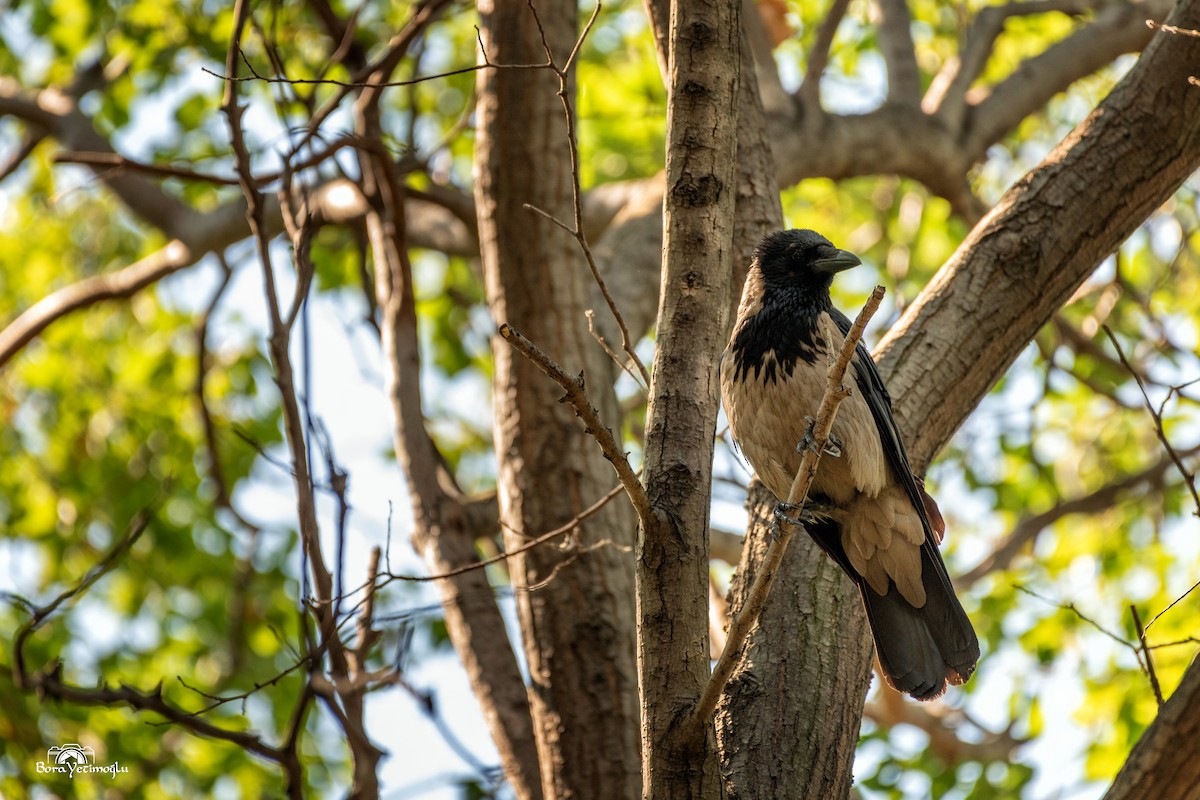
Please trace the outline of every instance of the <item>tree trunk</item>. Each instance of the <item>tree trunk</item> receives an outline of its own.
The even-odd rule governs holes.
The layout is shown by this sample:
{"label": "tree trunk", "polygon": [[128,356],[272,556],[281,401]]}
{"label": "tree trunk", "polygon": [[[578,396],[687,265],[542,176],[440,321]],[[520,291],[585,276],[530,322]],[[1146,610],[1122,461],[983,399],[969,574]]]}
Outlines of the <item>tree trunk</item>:
{"label": "tree trunk", "polygon": [[[561,544],[537,547],[509,560],[531,681],[531,705],[546,798],[627,798],[637,796],[640,784],[634,626],[632,543],[636,523],[620,498],[580,524]],[[600,347],[590,337],[584,312],[589,270],[574,239],[556,225],[522,206],[528,203],[566,222],[573,219],[571,159],[558,79],[551,70],[499,69],[479,71],[476,150],[476,206],[489,305],[496,322],[509,322],[573,371],[584,368],[592,400],[608,425],[620,425],[610,367]],[[571,520],[616,484],[611,468],[559,401],[559,390],[499,337],[494,339],[494,439],[499,461],[498,498],[506,545],[510,549]],[[533,11],[523,0],[484,0],[479,4],[482,43],[492,63],[525,64],[544,62],[546,55]],[[576,40],[576,5],[570,0],[537,3],[545,38],[557,64],[564,64]]]}
{"label": "tree trunk", "polygon": [[647,415],[645,482],[655,515],[640,530],[637,565],[638,663],[642,694],[643,798],[661,800],[717,797],[720,793],[713,727],[708,720],[698,730],[686,724],[709,677],[708,616],[708,532],[714,436],[718,405],[717,363],[725,342],[731,286],[740,53],[740,0],[727,0],[709,5],[676,1],[671,6],[664,251],[654,372]]}
{"label": "tree trunk", "polygon": [[[851,769],[858,741],[862,709],[870,678],[873,648],[858,590],[827,555],[807,536],[793,538],[759,622],[746,644],[743,658],[730,681],[717,713],[717,732],[726,791],[731,800],[750,800],[774,796],[818,800],[848,798],[853,781]],[[739,614],[767,547],[775,496],[755,480],[746,504],[752,516],[741,558],[730,593],[730,614]]]}

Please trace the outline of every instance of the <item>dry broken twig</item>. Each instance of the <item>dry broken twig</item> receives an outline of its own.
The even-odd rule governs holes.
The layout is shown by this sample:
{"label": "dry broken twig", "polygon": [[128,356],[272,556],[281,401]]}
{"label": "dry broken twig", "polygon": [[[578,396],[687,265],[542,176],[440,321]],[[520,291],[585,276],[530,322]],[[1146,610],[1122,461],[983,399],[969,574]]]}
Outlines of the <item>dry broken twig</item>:
{"label": "dry broken twig", "polygon": [[[780,523],[778,534],[769,546],[741,612],[731,620],[725,646],[701,697],[688,723],[693,734],[699,733],[714,710],[722,692],[740,658],[742,648],[761,612],[796,527],[785,520]],[[845,373],[868,322],[879,306],[885,291],[882,286],[877,286],[859,314],[847,335],[840,354],[827,373],[827,386],[812,429],[813,445],[806,449],[786,500],[789,505],[800,505],[805,502],[819,463],[821,453],[826,446],[839,405],[851,392],[843,383]]]}

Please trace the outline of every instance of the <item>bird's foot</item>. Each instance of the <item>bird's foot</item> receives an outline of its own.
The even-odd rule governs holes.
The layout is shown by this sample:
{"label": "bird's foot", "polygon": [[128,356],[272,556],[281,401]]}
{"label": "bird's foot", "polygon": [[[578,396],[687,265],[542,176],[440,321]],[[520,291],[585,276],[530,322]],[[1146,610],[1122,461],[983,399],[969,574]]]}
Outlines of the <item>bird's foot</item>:
{"label": "bird's foot", "polygon": [[[815,419],[809,415],[805,417],[808,424],[806,430],[796,448],[797,452],[802,454],[806,450],[811,450],[819,455],[814,435]],[[841,438],[830,432],[827,438],[823,452],[831,457],[841,457],[843,444]]]}
{"label": "bird's foot", "polygon": [[779,525],[785,522],[794,526],[803,527],[819,523],[828,519],[833,506],[825,503],[810,500],[803,504],[793,504],[781,501],[774,507],[772,525],[772,535],[778,533]]}

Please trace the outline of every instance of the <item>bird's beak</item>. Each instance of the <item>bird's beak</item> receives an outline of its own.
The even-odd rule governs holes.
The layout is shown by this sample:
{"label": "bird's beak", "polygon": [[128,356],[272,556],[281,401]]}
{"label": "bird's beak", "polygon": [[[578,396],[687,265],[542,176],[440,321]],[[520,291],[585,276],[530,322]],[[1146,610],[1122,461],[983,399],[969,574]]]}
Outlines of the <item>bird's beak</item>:
{"label": "bird's beak", "polygon": [[861,265],[860,259],[854,254],[844,250],[838,250],[835,255],[816,260],[813,265],[818,271],[828,273],[836,273]]}

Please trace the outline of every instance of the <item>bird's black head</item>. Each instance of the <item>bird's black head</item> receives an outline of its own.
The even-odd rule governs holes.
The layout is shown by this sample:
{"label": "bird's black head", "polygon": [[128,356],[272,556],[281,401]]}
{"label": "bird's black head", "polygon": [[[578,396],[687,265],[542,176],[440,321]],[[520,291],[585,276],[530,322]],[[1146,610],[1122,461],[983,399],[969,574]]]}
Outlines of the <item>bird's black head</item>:
{"label": "bird's black head", "polygon": [[770,288],[787,287],[809,291],[815,294],[827,293],[835,274],[861,264],[860,259],[853,254],[835,247],[828,239],[812,230],[802,229],[792,229],[772,233],[766,236],[755,250],[756,261],[763,276],[764,283]]}

